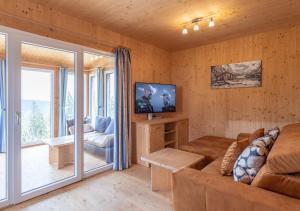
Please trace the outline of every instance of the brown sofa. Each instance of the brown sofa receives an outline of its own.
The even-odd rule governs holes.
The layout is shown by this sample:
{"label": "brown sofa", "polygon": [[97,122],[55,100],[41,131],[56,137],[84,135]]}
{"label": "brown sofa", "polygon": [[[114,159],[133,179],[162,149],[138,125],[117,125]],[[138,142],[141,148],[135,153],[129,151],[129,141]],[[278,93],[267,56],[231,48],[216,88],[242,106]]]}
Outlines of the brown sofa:
{"label": "brown sofa", "polygon": [[[268,174],[264,174],[265,170],[259,173],[259,182],[255,181],[256,186],[234,182],[233,176],[222,176],[220,173],[220,168],[223,157],[228,147],[235,139],[231,139],[209,136],[203,137],[184,146],[179,147],[183,150],[207,156],[201,170],[189,168],[184,169],[178,172],[173,175],[172,193],[173,197],[173,209],[176,211],[187,211],[191,210],[208,211],[231,210],[229,211],[241,210],[246,211],[250,210],[265,211],[277,210],[292,211],[300,211],[300,200],[296,198],[300,192],[300,183],[299,176],[289,174],[293,171],[297,170],[300,166],[300,161],[296,166],[291,166],[290,162],[295,164],[300,155],[300,124],[295,124],[284,127],[281,134],[278,138],[273,147],[263,168],[269,170]],[[287,165],[280,166],[281,160],[286,158],[289,154],[293,157]],[[270,174],[276,176],[273,184],[263,182]],[[286,186],[285,194],[278,193],[278,185],[282,191],[282,186]],[[290,177],[293,177],[292,183]],[[288,196],[289,194],[295,197]]]}

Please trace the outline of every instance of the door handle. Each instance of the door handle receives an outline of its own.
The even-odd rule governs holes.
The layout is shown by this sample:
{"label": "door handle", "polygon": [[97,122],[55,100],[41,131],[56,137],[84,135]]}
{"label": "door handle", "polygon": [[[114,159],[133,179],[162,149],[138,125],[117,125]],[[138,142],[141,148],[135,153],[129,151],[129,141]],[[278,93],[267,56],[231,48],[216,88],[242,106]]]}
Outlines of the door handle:
{"label": "door handle", "polygon": [[22,124],[21,123],[21,112],[15,112],[16,120],[18,125]]}

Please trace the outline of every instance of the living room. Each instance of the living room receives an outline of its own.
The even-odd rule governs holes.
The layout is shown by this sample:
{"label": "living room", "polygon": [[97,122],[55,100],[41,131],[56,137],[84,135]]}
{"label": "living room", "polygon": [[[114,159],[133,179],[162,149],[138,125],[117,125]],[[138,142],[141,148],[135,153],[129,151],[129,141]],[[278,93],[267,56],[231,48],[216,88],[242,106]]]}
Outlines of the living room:
{"label": "living room", "polygon": [[[79,1],[1,0],[0,5],[0,97],[1,111],[0,133],[0,209],[17,210],[90,210],[300,210],[300,125],[299,98],[300,86],[298,66],[300,62],[300,2],[296,0],[228,1],[109,1]],[[41,107],[44,122],[36,124],[36,119],[28,126],[25,114],[28,110],[23,110],[26,101],[47,101],[47,110]],[[29,117],[36,115],[37,109],[31,104]],[[37,138],[25,138],[24,134],[38,134],[34,131],[40,132]],[[251,160],[254,168],[242,163]],[[22,73],[41,73],[33,77]],[[253,158],[249,151],[257,152]],[[40,125],[45,125],[41,135]]]}

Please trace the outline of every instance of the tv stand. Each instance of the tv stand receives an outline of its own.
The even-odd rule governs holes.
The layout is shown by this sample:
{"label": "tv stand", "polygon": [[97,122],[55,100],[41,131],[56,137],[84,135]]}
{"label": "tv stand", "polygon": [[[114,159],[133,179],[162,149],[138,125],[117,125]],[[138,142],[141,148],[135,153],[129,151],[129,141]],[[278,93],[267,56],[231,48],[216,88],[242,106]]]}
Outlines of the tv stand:
{"label": "tv stand", "polygon": [[154,119],[153,118],[153,113],[148,113],[147,115],[147,119],[150,120]]}
{"label": "tv stand", "polygon": [[141,155],[147,155],[151,153],[168,147],[175,148],[188,142],[188,133],[189,121],[187,117],[181,117],[161,118],[155,118],[151,120],[147,120],[139,121],[134,122],[132,135],[133,139],[133,150],[132,161],[139,164],[150,167],[148,163],[141,160]]}

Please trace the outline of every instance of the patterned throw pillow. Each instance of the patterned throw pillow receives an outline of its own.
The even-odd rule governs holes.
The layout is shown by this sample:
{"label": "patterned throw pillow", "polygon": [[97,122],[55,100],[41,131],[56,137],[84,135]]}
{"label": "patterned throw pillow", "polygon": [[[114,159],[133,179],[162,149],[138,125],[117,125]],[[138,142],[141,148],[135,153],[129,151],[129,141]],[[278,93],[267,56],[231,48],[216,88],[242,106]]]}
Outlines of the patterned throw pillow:
{"label": "patterned throw pillow", "polygon": [[270,135],[275,142],[278,137],[280,133],[280,129],[278,127],[274,127],[276,128],[270,129],[268,130],[265,135]]}
{"label": "patterned throw pillow", "polygon": [[249,144],[250,144],[255,140],[258,138],[265,136],[264,135],[264,128],[261,128],[255,131],[250,135],[248,139],[249,139]]}
{"label": "patterned throw pillow", "polygon": [[236,161],[234,165],[233,172],[234,179],[236,182],[240,182],[248,184],[252,184],[251,183],[258,172],[264,164],[266,161],[266,159],[270,149],[273,145],[274,141],[272,137],[268,135],[261,137],[253,141],[252,144],[245,149]]}

